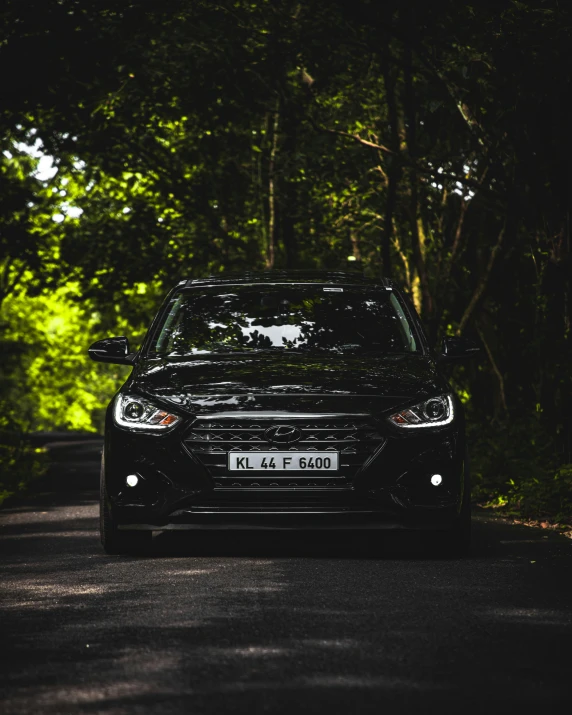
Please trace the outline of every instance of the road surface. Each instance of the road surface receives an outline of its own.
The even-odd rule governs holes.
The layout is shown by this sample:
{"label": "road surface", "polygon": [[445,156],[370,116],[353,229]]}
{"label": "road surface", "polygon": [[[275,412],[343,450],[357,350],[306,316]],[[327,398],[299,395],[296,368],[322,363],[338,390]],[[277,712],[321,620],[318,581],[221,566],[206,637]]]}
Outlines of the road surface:
{"label": "road surface", "polygon": [[97,442],[51,445],[55,463],[44,494],[0,511],[0,710],[1,714],[126,713],[446,713],[475,712],[488,713],[569,712],[572,701],[572,541],[557,535],[511,525],[480,515],[474,519],[475,543],[472,556],[464,560],[441,560],[418,554],[389,534],[374,549],[367,534],[171,533],[156,537],[154,557],[106,556],[99,547],[97,527]]}

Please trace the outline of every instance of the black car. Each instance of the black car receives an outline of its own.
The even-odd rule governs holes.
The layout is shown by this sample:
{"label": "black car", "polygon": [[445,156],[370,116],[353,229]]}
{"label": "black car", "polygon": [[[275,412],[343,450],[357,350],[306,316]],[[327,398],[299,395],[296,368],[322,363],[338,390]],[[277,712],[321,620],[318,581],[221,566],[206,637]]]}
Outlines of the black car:
{"label": "black car", "polygon": [[446,338],[438,355],[432,351],[415,310],[401,290],[390,279],[370,280],[353,273],[275,271],[181,281],[168,295],[137,353],[131,353],[125,336],[96,341],[88,351],[93,360],[134,366],[131,374],[108,407],[101,475],[101,540],[107,553],[146,551],[155,530],[210,528],[398,528],[445,532],[448,544],[459,552],[467,547],[470,536],[470,491],[466,451],[463,408],[444,375],[443,365],[471,356],[477,348],[460,338]]}

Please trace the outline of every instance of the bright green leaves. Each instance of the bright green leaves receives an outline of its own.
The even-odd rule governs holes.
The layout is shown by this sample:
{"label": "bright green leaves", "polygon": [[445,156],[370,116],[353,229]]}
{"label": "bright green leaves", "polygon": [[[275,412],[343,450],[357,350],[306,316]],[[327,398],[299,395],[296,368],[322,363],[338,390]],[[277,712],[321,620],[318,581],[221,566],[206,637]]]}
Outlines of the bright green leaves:
{"label": "bright green leaves", "polygon": [[89,343],[100,335],[98,321],[86,303],[80,299],[79,285],[69,284],[50,293],[34,297],[24,294],[7,298],[3,307],[3,319],[6,326],[2,340],[18,348],[18,359],[13,366],[15,371],[3,399],[5,407],[2,418],[4,430],[24,430],[64,428],[91,431],[102,426],[102,411],[105,404],[124,378],[125,371],[115,367],[111,370],[89,360],[86,351]]}

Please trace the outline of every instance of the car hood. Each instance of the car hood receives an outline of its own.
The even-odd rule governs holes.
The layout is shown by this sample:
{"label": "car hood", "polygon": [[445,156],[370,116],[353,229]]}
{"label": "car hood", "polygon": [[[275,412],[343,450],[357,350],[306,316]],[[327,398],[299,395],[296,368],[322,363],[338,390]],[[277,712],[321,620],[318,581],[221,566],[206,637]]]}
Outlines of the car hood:
{"label": "car hood", "polygon": [[427,356],[402,354],[382,357],[285,355],[227,356],[212,356],[196,359],[148,359],[139,362],[125,388],[172,403],[185,411],[195,414],[240,411],[302,412],[307,413],[369,412],[382,413],[401,405],[420,400],[448,390],[448,385],[435,369],[434,361]]}

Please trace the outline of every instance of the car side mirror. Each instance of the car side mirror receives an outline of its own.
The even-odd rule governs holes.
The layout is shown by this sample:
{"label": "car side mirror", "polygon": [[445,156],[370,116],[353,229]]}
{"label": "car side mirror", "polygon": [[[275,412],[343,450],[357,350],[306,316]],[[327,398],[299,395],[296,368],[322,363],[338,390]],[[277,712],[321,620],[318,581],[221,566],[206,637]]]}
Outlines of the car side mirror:
{"label": "car side mirror", "polygon": [[135,354],[129,354],[129,343],[126,337],[122,336],[120,337],[113,337],[97,341],[90,346],[88,350],[89,357],[93,360],[99,362],[132,365],[134,360]]}
{"label": "car side mirror", "polygon": [[480,350],[479,346],[474,342],[466,338],[460,337],[445,337],[442,341],[440,354],[438,356],[439,361],[453,362],[466,360],[479,354]]}

